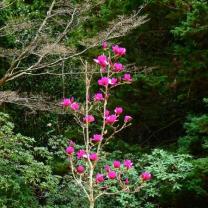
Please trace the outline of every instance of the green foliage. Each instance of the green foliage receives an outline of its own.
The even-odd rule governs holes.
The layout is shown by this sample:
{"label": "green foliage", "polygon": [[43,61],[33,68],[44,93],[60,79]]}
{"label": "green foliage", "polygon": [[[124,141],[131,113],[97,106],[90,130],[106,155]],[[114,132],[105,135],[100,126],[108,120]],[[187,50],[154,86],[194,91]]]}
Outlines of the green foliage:
{"label": "green foliage", "polygon": [[[156,204],[161,207],[206,207],[207,191],[207,179],[208,119],[202,99],[208,96],[208,75],[207,71],[208,61],[208,44],[207,40],[208,32],[207,22],[208,18],[208,4],[206,0],[108,0],[103,5],[95,7],[84,24],[80,25],[67,37],[66,45],[79,48],[83,47],[81,42],[87,38],[92,37],[105,28],[109,21],[113,20],[117,15],[129,13],[133,10],[137,10],[141,4],[146,4],[143,13],[148,14],[150,20],[140,28],[136,29],[132,33],[116,42],[127,48],[128,54],[127,59],[142,70],[143,66],[148,67],[154,67],[134,75],[135,83],[112,94],[113,100],[109,107],[117,105],[123,106],[126,113],[134,116],[133,127],[118,136],[117,141],[107,148],[112,159],[123,158],[127,152],[131,153],[129,157],[154,173],[154,177],[147,191],[136,195],[124,194],[116,198],[108,197],[98,202],[97,207],[106,207],[106,203],[111,207],[152,207]],[[1,110],[10,114],[15,124],[10,122],[8,116],[4,114],[0,114],[0,151],[1,155],[0,164],[0,207],[39,207],[42,202],[44,207],[51,208],[81,207],[87,207],[86,203],[79,190],[70,182],[71,178],[67,176],[68,170],[68,163],[65,159],[64,149],[69,139],[75,139],[78,144],[81,137],[75,128],[71,116],[38,112],[34,114],[29,114],[27,109],[10,104],[2,106]],[[0,9],[0,25],[4,26],[8,23],[28,23],[27,28],[19,29],[12,27],[8,28],[6,37],[0,37],[0,53],[4,54],[4,49],[22,48],[32,38],[51,1],[35,0],[2,0],[6,5],[13,4],[5,9]],[[12,90],[34,94],[46,94],[58,100],[63,97],[63,93],[67,97],[71,95],[78,97],[84,94],[81,76],[65,76],[65,83],[58,77],[38,76],[23,78],[5,86],[2,90]],[[149,151],[154,147],[162,147],[166,149],[173,145],[175,149],[178,142],[180,155],[157,149],[148,155],[142,156],[142,152]],[[0,56],[0,76],[4,73],[12,57]],[[66,70],[79,67],[78,62],[66,63]],[[48,34],[53,38],[59,28],[52,26]],[[88,57],[90,61],[94,56],[96,49],[88,52]],[[54,174],[60,175],[62,180],[58,185]],[[34,60],[30,59],[25,62],[26,66]],[[35,23],[35,27],[29,27],[31,22]],[[48,127],[47,123],[52,123],[52,127]],[[194,158],[184,155],[188,153]],[[192,160],[192,168],[188,161]],[[94,0],[95,5],[100,0]],[[187,115],[190,115],[184,124]],[[75,3],[83,1],[72,1]]]}
{"label": "green foliage", "polygon": [[[170,152],[159,149],[154,149],[151,153],[147,154],[141,154],[140,158],[138,158],[134,155],[128,155],[128,159],[129,158],[133,159],[135,165],[138,170],[150,171],[153,175],[152,180],[145,184],[145,188],[144,188],[137,194],[121,193],[123,194],[116,196],[112,197],[103,197],[102,200],[98,202],[97,207],[101,208],[106,206],[106,204],[111,207],[120,207],[124,208],[128,207],[132,207],[132,208],[137,206],[150,208],[151,207],[157,207],[157,204],[164,205],[168,202],[168,206],[172,206],[171,201],[175,194],[183,191],[183,184],[187,182],[189,177],[193,170],[193,166],[191,163],[191,156],[186,154],[174,154]],[[126,157],[121,152],[115,152],[109,156],[113,158]]]}
{"label": "green foliage", "polygon": [[43,163],[35,159],[34,152],[34,145],[35,141],[31,138],[23,136],[20,134],[14,134],[13,131],[14,126],[9,120],[9,116],[0,112],[0,155],[1,153],[0,164],[1,167],[0,172],[0,194],[1,192],[0,201],[0,206],[3,207],[21,208],[32,207],[38,207],[38,201],[42,200],[46,197],[48,192],[52,191],[56,186],[58,182],[58,178],[52,175],[51,168]]}
{"label": "green foliage", "polygon": [[[152,181],[152,185],[156,188],[160,185],[160,190],[169,188],[169,191],[176,191],[180,189],[181,189],[182,184],[181,182],[185,179],[186,179],[188,175],[192,169],[192,166],[190,162],[191,158],[191,156],[183,154],[172,154],[163,150],[157,149],[155,149],[150,155],[148,154],[145,155],[143,161],[142,159],[143,164],[145,161],[148,165],[149,167],[146,169],[151,172],[156,179]],[[150,194],[150,195],[154,196],[154,193]]]}
{"label": "green foliage", "polygon": [[[180,138],[178,142],[179,146],[179,151],[182,152],[190,153],[196,157],[197,159],[193,160],[193,166],[194,168],[189,177],[189,178],[188,182],[184,185],[184,191],[188,192],[190,194],[194,195],[195,198],[200,201],[206,199],[208,194],[206,186],[207,182],[208,166],[207,148],[208,140],[208,117],[206,113],[205,115],[195,116],[189,116],[187,121],[184,126],[186,130],[186,134],[185,136]],[[206,103],[206,99],[204,99],[205,104]],[[202,202],[202,206],[204,206],[203,204]]]}
{"label": "green foliage", "polygon": [[195,117],[197,116],[190,116],[184,126],[186,130],[187,135],[179,139],[179,150],[182,152],[188,152],[199,156],[207,153],[208,133],[208,116],[206,115]]}
{"label": "green foliage", "polygon": [[207,182],[208,168],[208,159],[207,157],[205,158],[200,158],[193,161],[194,168],[191,174],[190,175],[190,179],[192,180],[189,180],[188,184],[185,185],[186,189],[192,192],[196,193],[197,196],[202,196],[206,197],[208,193],[206,187]]}

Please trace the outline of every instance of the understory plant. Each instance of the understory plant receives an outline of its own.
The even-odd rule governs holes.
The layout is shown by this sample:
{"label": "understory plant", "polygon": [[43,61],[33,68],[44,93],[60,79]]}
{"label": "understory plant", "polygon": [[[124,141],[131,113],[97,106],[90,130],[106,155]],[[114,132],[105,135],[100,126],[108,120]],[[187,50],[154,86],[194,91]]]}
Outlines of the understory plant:
{"label": "understory plant", "polygon": [[[123,64],[118,61],[126,54],[126,49],[114,44],[111,49],[105,41],[102,45],[103,50],[103,54],[98,56],[94,61],[97,64],[98,68],[90,66],[87,62],[83,62],[85,79],[85,87],[86,91],[85,96],[85,102],[81,104],[75,101],[74,97],[68,98],[64,98],[62,104],[65,110],[70,110],[73,114],[75,119],[82,131],[84,145],[82,149],[71,140],[66,150],[66,151],[70,165],[70,171],[74,179],[85,195],[89,202],[89,207],[94,208],[97,199],[104,195],[112,195],[124,193],[124,192],[133,193],[139,192],[145,185],[147,181],[151,179],[151,173],[146,171],[138,173],[132,161],[127,158],[123,161],[115,160],[110,164],[106,164],[105,162],[107,158],[104,149],[105,145],[109,143],[115,136],[115,135],[131,125],[132,117],[124,114],[124,109],[120,106],[115,106],[115,109],[111,110],[108,109],[108,103],[111,97],[111,92],[120,85],[131,84],[133,80],[130,73],[125,72],[125,68]],[[92,92],[91,89],[93,79],[93,75],[99,75],[100,77],[97,82],[99,89],[96,93]]]}

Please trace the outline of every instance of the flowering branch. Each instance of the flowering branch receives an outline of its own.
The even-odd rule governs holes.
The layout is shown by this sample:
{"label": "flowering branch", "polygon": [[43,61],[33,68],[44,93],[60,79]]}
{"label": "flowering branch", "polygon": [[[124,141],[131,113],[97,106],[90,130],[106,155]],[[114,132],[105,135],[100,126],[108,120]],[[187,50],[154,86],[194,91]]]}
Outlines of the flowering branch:
{"label": "flowering branch", "polygon": [[[94,208],[96,200],[103,195],[112,195],[119,194],[123,192],[134,193],[138,192],[144,187],[145,181],[151,180],[151,174],[148,172],[141,173],[139,177],[135,179],[136,170],[133,166],[133,162],[128,159],[124,160],[123,164],[116,159],[111,166],[107,165],[102,169],[101,165],[104,160],[103,148],[115,135],[131,125],[132,117],[128,115],[124,115],[123,124],[121,125],[115,125],[120,120],[121,122],[121,117],[124,111],[122,107],[117,106],[112,114],[107,108],[110,97],[110,91],[117,86],[127,84],[131,84],[133,80],[130,73],[123,73],[126,69],[122,64],[118,62],[119,58],[126,54],[126,49],[116,45],[112,46],[112,51],[108,49],[108,45],[105,41],[102,46],[104,50],[103,55],[98,56],[94,61],[99,67],[101,78],[97,81],[100,89],[93,97],[90,97],[90,90],[93,73],[89,73],[88,64],[82,61],[85,71],[85,86],[86,92],[85,97],[84,112],[80,109],[80,104],[74,101],[74,98],[64,98],[62,105],[66,110],[70,109],[78,123],[82,127],[84,143],[84,149],[79,149],[76,153],[77,158],[74,159],[75,147],[75,143],[73,142],[66,148],[66,152],[70,161],[72,175],[75,180],[83,189],[89,201],[90,208]],[[92,128],[92,124],[96,121],[101,127],[99,129],[100,133],[95,132],[95,127]],[[101,118],[97,117],[95,118],[93,114],[97,112],[101,113]],[[76,179],[79,174],[80,179]],[[95,133],[91,136],[93,130]]]}

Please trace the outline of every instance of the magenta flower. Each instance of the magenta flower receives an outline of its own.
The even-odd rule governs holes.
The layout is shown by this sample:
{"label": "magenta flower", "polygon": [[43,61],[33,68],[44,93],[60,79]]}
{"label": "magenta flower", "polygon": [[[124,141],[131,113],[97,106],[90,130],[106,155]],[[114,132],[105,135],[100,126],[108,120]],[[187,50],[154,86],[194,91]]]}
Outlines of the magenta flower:
{"label": "magenta flower", "polygon": [[71,109],[75,111],[78,111],[79,109],[79,103],[75,102],[73,102],[70,106]]}
{"label": "magenta flower", "polygon": [[86,123],[90,123],[95,121],[95,119],[93,115],[86,115],[83,119],[84,122]]}
{"label": "magenta flower", "polygon": [[124,160],[124,166],[128,169],[132,168],[133,166],[133,164],[131,160]]}
{"label": "magenta flower", "polygon": [[64,98],[62,102],[61,103],[62,106],[64,107],[68,107],[69,106],[73,103],[74,99],[73,97],[71,98]]}
{"label": "magenta flower", "polygon": [[94,161],[98,160],[98,157],[96,153],[91,153],[89,156],[90,160],[93,161]]}
{"label": "magenta flower", "polygon": [[105,120],[107,122],[105,123],[111,125],[117,121],[117,116],[113,114],[108,116],[107,116]]}
{"label": "magenta flower", "polygon": [[74,147],[72,146],[68,146],[65,151],[66,151],[67,154],[70,155],[74,153]]}
{"label": "magenta flower", "polygon": [[147,181],[151,179],[152,177],[151,173],[150,173],[146,171],[147,172],[143,172],[140,176],[140,177],[143,181]]}
{"label": "magenta flower", "polygon": [[97,174],[96,175],[96,183],[100,183],[104,181],[104,175],[99,173]]}
{"label": "magenta flower", "polygon": [[126,48],[119,47],[118,45],[114,45],[113,47],[112,45],[112,49],[115,55],[120,56],[124,56],[126,53]]}
{"label": "magenta flower", "polygon": [[93,60],[98,64],[103,68],[104,68],[109,64],[108,61],[107,57],[105,55],[101,55],[97,57],[98,58]]}
{"label": "magenta flower", "polygon": [[132,78],[130,74],[126,73],[127,74],[124,74],[123,80],[127,82],[132,82]]}
{"label": "magenta flower", "polygon": [[104,167],[106,172],[110,172],[111,171],[111,167],[109,165],[105,165],[105,167]]}
{"label": "magenta flower", "polygon": [[102,135],[98,134],[94,134],[92,140],[94,142],[98,142],[102,141],[103,137],[102,139]]}
{"label": "magenta flower", "polygon": [[120,72],[124,70],[124,66],[120,63],[114,63],[113,68],[115,72]]}
{"label": "magenta flower", "polygon": [[122,114],[123,112],[123,108],[121,107],[116,107],[114,110],[114,112],[118,115]]}
{"label": "magenta flower", "polygon": [[76,169],[77,173],[82,174],[85,170],[84,166],[80,165],[76,167]]}
{"label": "magenta flower", "polygon": [[133,118],[130,116],[126,115],[124,118],[124,122],[126,123],[131,121]]}
{"label": "magenta flower", "polygon": [[94,97],[94,101],[100,101],[104,100],[103,94],[101,93],[96,93]]}
{"label": "magenta flower", "polygon": [[106,41],[105,41],[103,42],[102,43],[102,47],[104,50],[107,49],[108,45]]}
{"label": "magenta flower", "polygon": [[118,176],[117,175],[115,171],[112,171],[108,172],[108,178],[110,179],[114,179]]}
{"label": "magenta flower", "polygon": [[109,84],[113,86],[117,84],[118,79],[116,78],[111,78],[113,79],[109,79]]}
{"label": "magenta flower", "polygon": [[124,182],[127,186],[129,183],[129,179],[127,177]]}
{"label": "magenta flower", "polygon": [[79,159],[83,158],[87,156],[86,153],[86,151],[82,149],[80,149],[76,154],[78,159]]}
{"label": "magenta flower", "polygon": [[114,168],[120,168],[121,164],[120,161],[115,160],[113,163]]}
{"label": "magenta flower", "polygon": [[107,77],[102,77],[102,78],[98,80],[98,85],[103,86],[107,86],[109,83],[110,79]]}
{"label": "magenta flower", "polygon": [[110,111],[106,109],[105,112],[105,117],[109,116],[110,112]]}

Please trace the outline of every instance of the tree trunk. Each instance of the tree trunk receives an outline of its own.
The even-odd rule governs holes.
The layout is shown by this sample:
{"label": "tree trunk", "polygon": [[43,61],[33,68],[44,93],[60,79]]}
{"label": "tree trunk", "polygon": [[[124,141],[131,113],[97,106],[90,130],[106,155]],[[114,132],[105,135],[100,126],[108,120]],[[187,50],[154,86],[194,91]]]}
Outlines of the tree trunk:
{"label": "tree trunk", "polygon": [[94,208],[95,204],[94,201],[90,201],[90,208]]}

